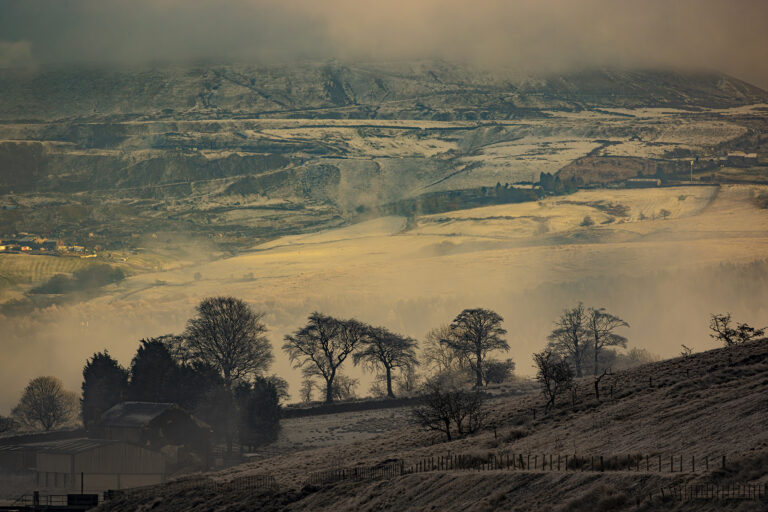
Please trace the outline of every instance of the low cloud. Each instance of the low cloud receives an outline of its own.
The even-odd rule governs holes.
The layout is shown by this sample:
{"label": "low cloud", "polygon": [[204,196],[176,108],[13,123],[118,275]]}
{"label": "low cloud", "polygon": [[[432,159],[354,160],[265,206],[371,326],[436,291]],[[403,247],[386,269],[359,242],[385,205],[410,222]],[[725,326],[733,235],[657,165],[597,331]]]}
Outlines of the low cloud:
{"label": "low cloud", "polygon": [[379,60],[433,58],[467,61],[493,69],[501,67],[524,73],[538,73],[599,66],[660,67],[717,69],[768,87],[768,68],[763,57],[768,38],[763,24],[768,17],[768,3],[761,0],[718,1],[712,0],[647,1],[634,3],[603,0],[546,0],[509,2],[504,0],[435,0],[372,2],[342,0],[277,2],[273,0],[232,0],[224,3],[207,0],[138,0],[130,2],[35,0],[10,0],[1,6],[0,31],[11,41],[29,41],[36,59],[46,64],[89,63],[143,63],[197,60],[256,61],[284,62],[293,59]]}

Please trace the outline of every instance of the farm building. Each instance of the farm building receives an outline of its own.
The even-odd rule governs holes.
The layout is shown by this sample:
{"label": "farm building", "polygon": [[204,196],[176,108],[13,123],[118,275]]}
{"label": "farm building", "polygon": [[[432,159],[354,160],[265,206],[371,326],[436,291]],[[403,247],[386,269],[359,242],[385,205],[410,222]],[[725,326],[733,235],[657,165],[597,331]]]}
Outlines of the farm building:
{"label": "farm building", "polygon": [[739,151],[727,154],[726,161],[728,165],[737,166],[744,166],[753,165],[757,164],[758,159],[756,153],[747,153]]}
{"label": "farm building", "polygon": [[77,438],[14,446],[5,446],[0,449],[0,460],[13,466],[16,471],[33,471],[35,475],[35,483],[37,488],[69,490],[79,490],[82,482],[84,489],[91,492],[140,486],[164,482],[166,473],[166,465],[165,458],[161,453],[118,441],[98,439]]}
{"label": "farm building", "polygon": [[146,402],[123,402],[114,406],[102,415],[100,423],[100,435],[107,439],[131,443],[163,452],[171,465],[207,465],[207,458],[210,448],[212,429],[206,424],[175,404]]}

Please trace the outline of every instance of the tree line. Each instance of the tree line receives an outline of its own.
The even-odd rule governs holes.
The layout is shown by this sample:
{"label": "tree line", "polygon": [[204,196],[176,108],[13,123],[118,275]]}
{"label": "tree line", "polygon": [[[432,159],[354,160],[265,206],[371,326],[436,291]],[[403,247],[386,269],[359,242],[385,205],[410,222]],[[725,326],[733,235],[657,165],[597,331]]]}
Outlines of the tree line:
{"label": "tree line", "polygon": [[[209,424],[230,449],[235,440],[254,447],[277,439],[281,402],[289,397],[287,381],[269,372],[274,358],[263,313],[234,297],[210,297],[200,301],[182,334],[142,339],[129,367],[122,367],[106,350],[94,354],[84,364],[80,400],[54,377],[39,377],[30,381],[10,418],[0,417],[0,432],[21,426],[50,430],[81,420],[87,430],[97,432],[102,413],[123,400],[176,403]],[[423,404],[412,411],[417,422],[428,429],[443,432],[447,437],[468,435],[482,426],[485,415],[481,388],[504,381],[514,374],[514,361],[496,357],[510,349],[501,315],[489,309],[476,308],[463,310],[449,323],[431,330],[421,342],[381,326],[373,326],[355,319],[342,319],[316,312],[310,313],[305,324],[283,338],[282,349],[304,377],[298,394],[308,403],[315,389],[321,388],[325,403],[353,396],[357,382],[342,372],[349,362],[375,374],[372,395],[393,398],[398,394],[419,394]],[[532,355],[547,409],[555,406],[557,398],[572,388],[573,379],[592,373],[597,385],[610,369],[655,360],[647,351],[633,349],[623,354],[615,349],[627,347],[627,338],[620,332],[630,324],[602,308],[586,307],[581,303],[563,311],[554,323],[544,351]],[[732,321],[730,314],[710,316],[711,336],[729,346],[761,337],[765,330]]]}

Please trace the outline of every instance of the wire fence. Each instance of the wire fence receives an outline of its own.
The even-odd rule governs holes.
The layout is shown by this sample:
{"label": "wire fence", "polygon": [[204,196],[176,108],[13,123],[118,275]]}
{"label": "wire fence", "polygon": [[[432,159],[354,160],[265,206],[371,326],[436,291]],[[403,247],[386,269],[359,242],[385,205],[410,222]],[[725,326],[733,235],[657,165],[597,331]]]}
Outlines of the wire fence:
{"label": "wire fence", "polygon": [[587,456],[537,453],[490,453],[486,455],[470,454],[451,454],[420,459],[405,469],[406,474],[426,471],[453,470],[478,470],[563,471],[587,471],[594,472],[617,471],[685,473],[707,472],[726,467],[726,455],[714,457],[706,456],[702,457],[678,455],[649,455],[635,454],[606,456],[602,455],[591,455]]}
{"label": "wire fence", "polygon": [[738,484],[722,486],[707,484],[697,484],[693,485],[682,485],[663,487],[660,489],[658,495],[663,499],[670,499],[678,501],[711,500],[748,500],[763,501],[768,500],[768,484]]}
{"label": "wire fence", "polygon": [[337,468],[310,473],[304,483],[306,485],[322,485],[347,480],[371,480],[392,478],[404,474],[404,465],[402,461],[372,466],[360,466],[344,468]]}

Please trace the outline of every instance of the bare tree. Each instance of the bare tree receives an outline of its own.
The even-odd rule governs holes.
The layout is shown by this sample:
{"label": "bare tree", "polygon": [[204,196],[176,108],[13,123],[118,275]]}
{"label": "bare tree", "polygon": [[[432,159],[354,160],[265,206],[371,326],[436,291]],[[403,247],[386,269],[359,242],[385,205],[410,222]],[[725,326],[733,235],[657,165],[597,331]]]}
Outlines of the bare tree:
{"label": "bare tree", "polygon": [[309,316],[307,325],[298,330],[292,335],[286,335],[284,339],[283,350],[287,352],[291,361],[296,368],[305,368],[310,374],[322,377],[326,385],[326,403],[331,403],[333,399],[333,384],[340,366],[368,334],[368,328],[363,324],[355,320],[342,321],[318,312],[314,312]]}
{"label": "bare tree", "polygon": [[451,336],[450,326],[446,324],[433,329],[426,335],[422,344],[421,359],[421,363],[433,376],[463,373],[471,370],[469,362],[464,353],[455,350],[441,341],[447,339]]}
{"label": "bare tree", "polygon": [[0,433],[3,433],[15,431],[18,427],[18,422],[11,417],[7,417],[0,415]]}
{"label": "bare tree", "polygon": [[536,377],[542,387],[542,392],[547,400],[546,408],[549,409],[555,406],[556,400],[564,391],[571,387],[573,379],[573,370],[568,362],[550,350],[546,350],[539,353],[535,353],[533,357],[537,368],[537,373]]}
{"label": "bare tree", "polygon": [[356,398],[356,390],[359,383],[359,380],[337,373],[336,378],[334,379],[332,391],[334,400],[348,400]]}
{"label": "bare tree", "polygon": [[588,332],[586,327],[587,313],[582,303],[580,303],[575,307],[564,311],[555,323],[555,327],[548,337],[550,349],[558,354],[562,357],[567,358],[572,362],[576,372],[577,377],[582,377],[582,365],[585,352],[588,346]]}
{"label": "bare tree", "polygon": [[12,415],[19,423],[32,427],[39,427],[46,431],[71,423],[76,418],[79,404],[76,393],[64,390],[62,383],[58,378],[49,376],[36,377],[27,385],[19,402],[12,411]]}
{"label": "bare tree", "polygon": [[725,314],[712,314],[710,320],[710,329],[715,334],[710,334],[711,337],[722,342],[728,347],[741,343],[744,343],[762,337],[765,332],[765,328],[760,329],[752,327],[745,323],[738,323],[734,329],[731,323],[732,320],[730,312]]}
{"label": "bare tree", "polygon": [[360,350],[352,355],[355,365],[363,363],[367,369],[374,371],[382,370],[386,378],[387,394],[388,398],[394,398],[392,383],[392,373],[394,369],[407,369],[418,365],[416,354],[417,341],[413,339],[394,333],[382,327],[369,329],[369,335],[362,340]]}
{"label": "bare tree", "polygon": [[629,327],[629,324],[622,319],[605,311],[605,308],[589,308],[586,319],[586,328],[588,333],[592,340],[592,348],[594,360],[593,374],[597,376],[599,372],[598,363],[599,355],[603,348],[617,346],[626,347],[627,342],[627,338],[617,334],[613,331],[621,327]]}
{"label": "bare tree", "polygon": [[302,382],[299,393],[302,401],[306,404],[311,403],[315,385],[315,381],[309,376],[305,376],[302,380]]}
{"label": "bare tree", "polygon": [[231,297],[211,297],[203,300],[197,307],[197,315],[188,321],[184,336],[193,358],[217,368],[223,378],[225,386],[230,390],[236,381],[261,374],[268,369],[273,360],[270,341],[265,336],[267,329],[262,320],[265,313],[255,311],[242,300]]}
{"label": "bare tree", "polygon": [[448,441],[453,439],[452,433],[454,429],[458,437],[469,435],[480,429],[487,414],[484,406],[483,395],[477,390],[471,392],[455,388],[447,388],[442,385],[439,379],[435,379],[426,384],[422,399],[422,404],[412,410],[412,415],[419,425],[427,429],[444,433]]}
{"label": "bare tree", "polygon": [[483,385],[484,362],[489,352],[496,350],[509,351],[509,345],[502,337],[507,331],[500,326],[503,321],[501,316],[490,310],[479,308],[475,309],[466,309],[459,314],[450,325],[449,335],[440,341],[445,345],[461,354],[467,359],[476,376],[475,386],[480,389]]}

